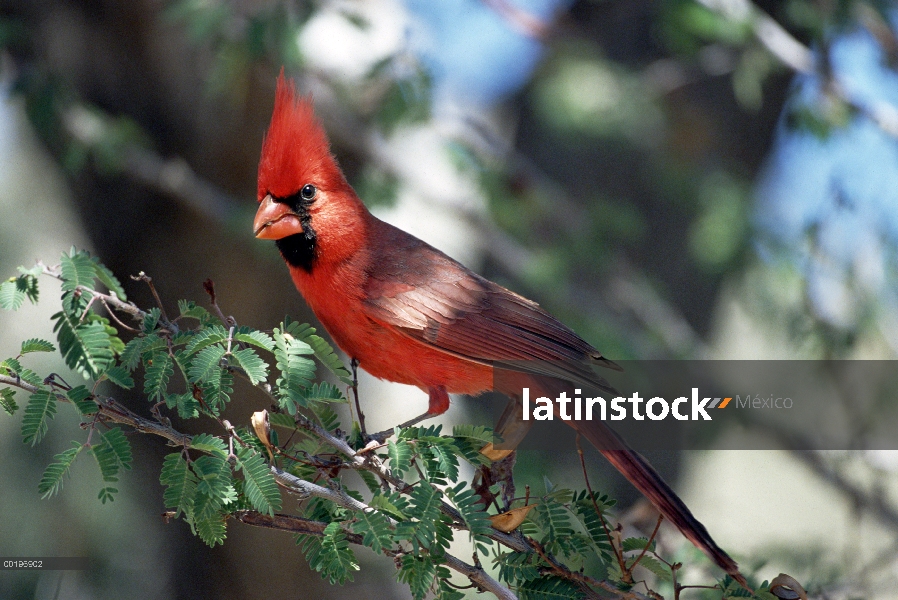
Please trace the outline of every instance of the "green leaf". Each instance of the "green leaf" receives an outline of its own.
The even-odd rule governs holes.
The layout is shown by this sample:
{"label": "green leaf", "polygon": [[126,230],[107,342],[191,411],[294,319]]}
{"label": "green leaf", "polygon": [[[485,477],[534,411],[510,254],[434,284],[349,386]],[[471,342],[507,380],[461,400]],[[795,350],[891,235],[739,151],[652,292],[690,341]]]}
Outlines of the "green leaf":
{"label": "green leaf", "polygon": [[315,373],[315,367],[314,362],[302,356],[313,353],[311,346],[289,334],[275,328],[273,335],[275,342],[275,348],[274,353],[281,375],[276,381],[280,405],[294,415],[296,411],[296,406],[306,406],[307,402],[304,393],[311,384]]}
{"label": "green leaf", "polygon": [[197,492],[194,503],[194,512],[193,517],[198,521],[211,518],[219,512],[223,506],[236,502],[237,496],[230,467],[226,460],[217,456],[204,455],[192,463],[193,470],[199,479],[197,486]]}
{"label": "green leaf", "polygon": [[26,269],[20,266],[16,269],[21,273],[16,279],[16,286],[18,290],[24,292],[26,296],[32,304],[37,304],[39,296],[38,276],[44,271],[42,265],[36,265],[30,269]]}
{"label": "green leaf", "polygon": [[367,488],[371,493],[376,495],[381,492],[381,488],[374,474],[369,471],[363,470],[358,470],[357,472],[365,484]]}
{"label": "green leaf", "polygon": [[75,459],[82,449],[83,445],[77,442],[73,442],[73,447],[65,451],[54,456],[54,460],[45,470],[38,486],[38,491],[43,499],[56,495],[63,487],[64,478]]}
{"label": "green leaf", "polygon": [[175,509],[175,516],[182,514],[192,515],[197,489],[198,479],[189,468],[188,464],[180,452],[175,452],[165,457],[160,476],[160,483],[167,486],[163,496],[165,507]]}
{"label": "green leaf", "polygon": [[383,554],[384,550],[390,549],[393,545],[393,530],[388,518],[381,513],[373,510],[368,510],[357,514],[357,520],[352,523],[352,532],[363,535],[363,544],[368,547],[372,548],[377,554]]}
{"label": "green leaf", "polygon": [[61,263],[62,289],[66,292],[72,292],[79,286],[84,286],[90,288],[94,287],[94,281],[96,274],[95,264],[88,252],[83,250],[78,251],[73,247],[69,253],[63,253],[61,257]]}
{"label": "green leaf", "polygon": [[145,345],[154,337],[143,336],[134,338],[127,343],[120,354],[120,365],[130,372],[133,371],[138,365]]}
{"label": "green leaf", "polygon": [[440,495],[428,484],[421,482],[412,491],[410,495],[410,514],[414,515],[415,521],[404,521],[397,524],[394,538],[398,540],[406,540],[430,550],[432,555],[440,555],[452,539],[452,532],[448,527],[445,520],[450,518],[440,513],[441,502]]}
{"label": "green leaf", "polygon": [[398,520],[406,520],[407,518],[400,507],[393,501],[397,498],[388,497],[381,494],[375,494],[368,504],[371,507],[386,513]]}
{"label": "green leaf", "polygon": [[36,278],[42,274],[44,269],[43,265],[39,264],[36,264],[31,267],[27,268],[21,265],[17,267],[17,271],[21,274],[25,275],[29,275]]}
{"label": "green leaf", "polygon": [[15,390],[8,388],[0,389],[0,405],[9,415],[13,415],[18,410],[18,406],[15,401]]}
{"label": "green leaf", "polygon": [[194,354],[205,348],[214,344],[226,341],[229,333],[220,325],[216,324],[203,329],[196,334],[187,345],[185,349],[187,356]]}
{"label": "green leaf", "polygon": [[37,275],[39,271],[34,272],[37,268],[30,271],[23,271],[20,266],[21,275],[0,283],[0,308],[8,310],[18,310],[26,297],[34,304],[37,303],[39,293]]}
{"label": "green leaf", "polygon": [[660,579],[663,581],[672,581],[672,574],[670,568],[669,568],[653,557],[647,555],[643,555],[639,561],[638,565],[647,569],[656,575]]}
{"label": "green leaf", "polygon": [[246,327],[241,327],[234,333],[234,339],[266,350],[272,353],[275,347],[275,343],[272,337],[261,331],[256,330],[252,330]]}
{"label": "green leaf", "polygon": [[447,496],[455,505],[472,536],[481,535],[489,535],[493,529],[489,516],[484,510],[480,495],[472,489],[465,490],[467,483],[461,482],[452,488],[447,488],[446,492]]}
{"label": "green leaf", "polygon": [[359,571],[359,566],[346,538],[345,533],[338,522],[331,522],[325,527],[320,544],[320,550],[314,561],[310,560],[310,565],[332,584],[343,584],[348,580],[352,580],[352,571]]}
{"label": "green leaf", "polygon": [[19,373],[22,369],[22,365],[17,359],[13,358],[8,358],[0,362],[0,374],[4,374],[14,375]]}
{"label": "green leaf", "polygon": [[293,322],[287,326],[286,331],[309,346],[318,360],[327,368],[345,383],[351,385],[352,382],[350,373],[343,364],[331,345],[325,340],[319,336],[315,335],[316,329],[307,324],[300,324]]}
{"label": "green leaf", "polygon": [[520,600],[578,600],[585,597],[583,591],[572,582],[568,580],[556,577],[547,576],[525,582],[517,589]]}
{"label": "green leaf", "polygon": [[281,508],[281,495],[275,480],[268,466],[260,456],[248,448],[240,448],[237,453],[238,457],[237,464],[244,474],[244,491],[248,500],[254,508],[260,512],[272,515]]}
{"label": "green leaf", "polygon": [[454,447],[458,454],[471,464],[476,467],[490,463],[490,460],[484,455],[480,451],[486,444],[494,442],[494,434],[491,428],[481,426],[465,425],[457,425],[453,427]]}
{"label": "green leaf", "polygon": [[167,388],[169,380],[174,371],[173,361],[171,355],[164,351],[157,351],[152,354],[145,371],[144,380],[144,391],[148,400],[152,402],[163,398]]}
{"label": "green leaf", "polygon": [[199,536],[208,546],[213,547],[217,544],[223,544],[226,537],[226,518],[224,514],[217,513],[195,523],[196,531]]}
{"label": "green leaf", "polygon": [[42,389],[44,385],[43,379],[38,375],[32,371],[22,366],[19,361],[13,358],[9,358],[0,362],[0,373],[5,372],[10,375],[16,376],[22,380]]}
{"label": "green leaf", "polygon": [[401,476],[411,467],[412,449],[408,442],[401,440],[395,441],[391,439],[388,442],[388,455],[390,459],[390,467],[393,472]]}
{"label": "green leaf", "polygon": [[114,483],[118,481],[119,462],[115,454],[105,442],[91,446],[91,451],[95,458],[104,482],[109,483]]}
{"label": "green leaf", "polygon": [[249,348],[233,351],[231,354],[235,361],[244,371],[253,385],[265,380],[268,373],[268,365],[258,355],[255,350]]}
{"label": "green leaf", "polygon": [[465,460],[475,467],[490,464],[491,460],[479,451],[484,447],[483,443],[473,438],[456,437],[454,445],[458,452],[458,455],[462,456]]}
{"label": "green leaf", "polygon": [[166,394],[165,397],[166,406],[169,408],[176,408],[180,418],[187,419],[195,418],[199,416],[199,403],[190,392],[179,394]]}
{"label": "green leaf", "polygon": [[493,442],[494,433],[492,429],[488,427],[464,424],[453,426],[453,437],[458,438],[468,438],[479,441],[483,445]]}
{"label": "green leaf", "polygon": [[499,554],[494,560],[494,563],[499,565],[499,579],[510,584],[517,584],[535,579],[540,576],[539,571],[533,563],[534,558],[532,553],[524,552],[507,552]]}
{"label": "green leaf", "polygon": [[125,368],[120,366],[114,366],[107,369],[104,374],[107,379],[116,385],[124,389],[132,389],[134,386],[134,381]]}
{"label": "green leaf", "polygon": [[572,525],[568,511],[565,506],[551,497],[547,497],[542,503],[529,513],[540,528],[544,534],[542,540],[545,543],[553,542],[563,538],[569,537],[573,532]]}
{"label": "green leaf", "polygon": [[225,355],[226,349],[219,345],[207,346],[197,354],[192,361],[188,372],[191,382],[211,381],[215,381],[219,376],[221,369],[220,362]]}
{"label": "green leaf", "polygon": [[323,428],[328,431],[333,431],[340,426],[339,416],[330,405],[319,402],[311,404],[311,409]]}
{"label": "green leaf", "polygon": [[121,301],[127,301],[127,296],[120,282],[108,268],[100,262],[96,256],[92,258],[93,263],[94,275],[108,290],[116,295]]}
{"label": "green leaf", "polygon": [[422,68],[417,68],[399,78],[393,77],[383,80],[386,84],[383,97],[378,104],[378,109],[374,115],[375,122],[384,133],[388,136],[402,124],[422,122],[428,119],[431,114],[431,79],[426,71]]}
{"label": "green leaf", "polygon": [[624,552],[635,551],[641,552],[647,548],[647,551],[654,551],[655,547],[655,543],[654,539],[650,544],[648,539],[643,537],[633,537],[624,539],[621,543],[621,547]]}
{"label": "green leaf", "polygon": [[551,551],[556,554],[564,554],[567,558],[567,564],[572,567],[576,568],[583,565],[585,558],[594,554],[595,550],[590,538],[584,534],[578,532],[574,532],[567,536],[560,538],[548,546],[554,549]]}
{"label": "green leaf", "polygon": [[56,413],[56,397],[51,391],[41,390],[31,395],[25,409],[22,427],[22,433],[25,443],[29,443],[33,446],[39,443],[48,430],[49,422]]}
{"label": "green leaf", "polygon": [[399,439],[416,440],[423,440],[429,442],[439,441],[442,429],[442,425],[438,424],[426,426],[413,426],[400,430],[399,435]]}
{"label": "green leaf", "polygon": [[436,575],[436,569],[434,563],[430,558],[417,556],[410,554],[404,554],[401,559],[399,571],[397,573],[397,579],[402,582],[408,584],[414,600],[423,600],[430,590]]}
{"label": "green leaf", "polygon": [[201,383],[202,395],[206,405],[212,413],[216,416],[220,414],[224,407],[230,399],[230,395],[233,391],[233,376],[228,372],[223,369],[218,369],[212,371],[207,380]]}
{"label": "green leaf", "polygon": [[311,405],[322,402],[329,402],[346,403],[347,401],[342,392],[339,388],[327,382],[320,382],[311,386],[304,394],[306,401]]}
{"label": "green leaf", "polygon": [[273,412],[269,411],[269,420],[272,425],[292,429],[296,429],[296,423],[293,416],[282,413]]}
{"label": "green leaf", "polygon": [[456,456],[457,449],[453,443],[452,438],[441,437],[427,446],[427,451],[433,459],[430,463],[429,471],[437,470],[439,475],[447,478],[451,481],[457,480],[458,476],[458,460]]}
{"label": "green leaf", "polygon": [[26,297],[24,287],[20,284],[22,277],[10,279],[0,283],[0,308],[16,311],[20,308]]}
{"label": "green leaf", "polygon": [[54,352],[55,348],[52,343],[42,339],[34,338],[22,342],[20,353],[22,355],[34,352]]}
{"label": "green leaf", "polygon": [[66,392],[67,396],[80,412],[82,416],[95,414],[99,408],[93,399],[94,397],[88,388],[82,384]]}
{"label": "green leaf", "polygon": [[95,315],[91,315],[83,322],[64,312],[60,312],[50,317],[57,322],[54,327],[59,345],[59,350],[65,361],[66,365],[82,374],[85,378],[97,380],[114,362],[113,341],[106,326],[106,320]]}
{"label": "green leaf", "polygon": [[114,456],[118,465],[125,470],[131,470],[132,454],[130,443],[121,428],[117,427],[113,427],[101,434],[103,441],[108,447],[108,451]]}
{"label": "green leaf", "polygon": [[[591,501],[588,498],[575,503],[576,513],[603,561],[607,562],[612,557],[612,548],[610,540],[606,531],[610,531],[614,529],[605,520],[605,526],[603,526],[604,517],[596,513]],[[600,502],[598,507],[603,508],[603,506]]]}
{"label": "green leaf", "polygon": [[205,433],[201,433],[193,437],[191,441],[190,447],[216,456],[222,459],[227,459],[228,453],[227,446],[224,441],[217,437]]}
{"label": "green leaf", "polygon": [[180,316],[184,318],[191,318],[199,320],[201,322],[207,322],[212,318],[209,312],[205,308],[198,306],[194,301],[180,300],[179,299],[178,304]]}
{"label": "green leaf", "polygon": [[142,324],[142,332],[146,335],[151,334],[156,328],[161,317],[161,309],[154,307],[152,309],[148,310]]}
{"label": "green leaf", "polygon": [[[116,427],[104,432],[100,432],[101,442],[92,446],[91,450],[96,460],[104,483],[114,483],[118,481],[118,473],[120,468],[131,469],[132,453],[129,443],[121,429]],[[115,488],[107,486],[100,491],[99,498],[103,503],[114,500],[114,495],[119,491]]]}
{"label": "green leaf", "polygon": [[451,586],[449,580],[452,576],[444,566],[437,566],[437,582],[438,588],[435,596],[435,600],[465,600],[465,594]]}
{"label": "green leaf", "polygon": [[104,505],[107,501],[111,502],[114,501],[114,495],[119,492],[117,488],[107,486],[102,488],[98,494],[98,498]]}

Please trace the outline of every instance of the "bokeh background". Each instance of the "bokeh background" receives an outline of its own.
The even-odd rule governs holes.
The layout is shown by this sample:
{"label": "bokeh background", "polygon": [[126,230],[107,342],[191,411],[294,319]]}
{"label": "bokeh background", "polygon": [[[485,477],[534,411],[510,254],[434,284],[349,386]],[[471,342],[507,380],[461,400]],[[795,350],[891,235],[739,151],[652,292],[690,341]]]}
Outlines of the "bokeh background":
{"label": "bokeh background", "polygon": [[[213,278],[224,310],[242,323],[270,329],[286,314],[312,321],[274,247],[251,237],[258,158],[280,67],[313,97],[341,164],[361,196],[378,214],[430,242],[485,275],[537,300],[614,359],[680,358],[773,359],[809,358],[894,359],[898,348],[898,28],[893,2],[850,0],[319,0],[0,0],[0,275],[40,259],[52,264],[71,245],[88,248],[120,276],[133,300],[149,306],[149,291],[126,277],[145,270],[171,306],[181,297],[205,301],[200,282]],[[226,545],[208,550],[181,521],[163,525],[158,467],[167,449],[157,440],[134,436],[135,462],[112,505],[96,500],[99,478],[84,460],[60,496],[40,501],[36,486],[45,465],[78,434],[76,422],[59,418],[46,442],[34,450],[21,444],[19,417],[0,417],[0,556],[91,555],[98,567],[88,572],[0,572],[0,598],[407,598],[410,593],[394,582],[391,563],[359,552],[363,569],[346,588],[332,588],[309,571],[289,536],[232,524]],[[821,598],[893,598],[898,585],[898,460],[890,453],[795,453],[785,452],[696,452],[651,456],[722,545],[762,580],[788,571]],[[556,483],[582,487],[572,440],[524,444],[520,479],[541,488],[546,471]],[[373,428],[384,428],[425,407],[423,393],[362,378],[363,394]],[[41,305],[0,315],[0,355],[13,355],[24,337],[52,337],[49,321],[56,292],[45,284]],[[597,456],[590,457],[591,484],[622,499],[621,517],[628,528],[652,527],[633,493]],[[489,422],[486,402],[459,398],[447,419]],[[672,557],[696,558],[681,538],[668,531],[661,541]],[[233,404],[229,417],[240,422],[262,401],[248,393]],[[44,361],[40,368],[66,373],[61,365]],[[140,397],[121,397],[140,411]]]}

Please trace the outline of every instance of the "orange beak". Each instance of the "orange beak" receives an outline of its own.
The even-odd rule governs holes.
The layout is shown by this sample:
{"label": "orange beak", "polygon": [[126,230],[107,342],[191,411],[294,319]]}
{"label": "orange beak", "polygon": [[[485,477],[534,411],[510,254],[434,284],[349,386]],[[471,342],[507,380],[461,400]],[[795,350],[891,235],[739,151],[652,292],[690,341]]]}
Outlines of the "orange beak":
{"label": "orange beak", "polygon": [[255,236],[260,239],[278,240],[288,236],[303,232],[300,217],[285,204],[274,201],[270,195],[266,195],[260,204],[253,223],[253,231]]}

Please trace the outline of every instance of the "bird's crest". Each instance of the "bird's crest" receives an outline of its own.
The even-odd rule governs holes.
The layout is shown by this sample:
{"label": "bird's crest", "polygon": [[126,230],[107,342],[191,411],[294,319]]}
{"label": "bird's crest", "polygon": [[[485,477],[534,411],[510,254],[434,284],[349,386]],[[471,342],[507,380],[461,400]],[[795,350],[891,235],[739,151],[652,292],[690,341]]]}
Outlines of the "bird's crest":
{"label": "bird's crest", "polygon": [[262,200],[268,192],[281,199],[297,193],[308,182],[320,187],[327,182],[343,181],[343,177],[332,154],[327,136],[314,113],[312,101],[298,94],[292,79],[285,79],[282,69],[278,79],[274,107],[271,122],[263,143],[258,180],[258,201]]}

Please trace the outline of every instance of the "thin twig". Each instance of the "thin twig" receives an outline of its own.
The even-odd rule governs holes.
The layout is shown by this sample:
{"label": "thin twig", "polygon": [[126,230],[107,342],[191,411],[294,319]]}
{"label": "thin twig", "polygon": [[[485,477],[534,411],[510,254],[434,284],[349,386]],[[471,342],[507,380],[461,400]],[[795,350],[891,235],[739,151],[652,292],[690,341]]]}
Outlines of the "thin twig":
{"label": "thin twig", "polygon": [[646,544],[631,566],[628,568],[628,572],[632,574],[632,571],[639,563],[651,545],[657,534],[664,517],[661,513],[658,518],[654,529]]}
{"label": "thin twig", "polygon": [[605,591],[616,593],[618,598],[630,600],[649,600],[647,597],[634,591],[623,592],[608,582],[599,580],[579,572],[572,571],[548,554],[540,543],[528,537],[529,544],[549,566],[551,573],[557,576],[579,584],[587,598],[602,599],[592,588],[600,588]]}
{"label": "thin twig", "polygon": [[604,517],[604,511],[600,510],[595,499],[595,494],[592,489],[588,476],[585,462],[585,458],[580,441],[580,435],[578,431],[575,440],[576,446],[583,473],[585,484],[595,511],[599,517],[604,532],[614,553],[622,574],[630,575],[627,570],[622,550],[618,548],[614,542]]}
{"label": "thin twig", "polygon": [[[122,322],[118,317],[115,310],[111,309],[110,307],[102,297],[96,296],[102,303],[106,309],[108,314],[119,326],[128,331],[134,333],[140,333],[140,330],[129,326]],[[110,292],[115,298],[114,292]]]}
{"label": "thin twig", "polygon": [[[75,292],[80,294],[87,293],[91,296],[91,303],[95,299],[101,301],[109,314],[117,323],[128,330],[136,332],[137,330],[126,325],[115,316],[114,312],[117,311],[131,315],[134,320],[141,321],[146,317],[146,313],[134,304],[135,303],[122,301],[114,291],[107,293],[100,292],[87,286],[80,285],[75,288]],[[36,265],[42,268],[41,273],[46,276],[62,281],[64,281],[60,266],[49,267],[39,260]],[[87,308],[82,316],[82,321],[87,312]]]}
{"label": "thin twig", "polygon": [[351,358],[350,362],[352,373],[352,382],[351,389],[353,394],[355,405],[359,420],[361,435],[364,440],[366,436],[365,417],[361,409],[358,391],[358,385],[357,370],[360,362],[355,358]]}
{"label": "thin twig", "polygon": [[167,315],[165,308],[150,276],[146,275],[142,270],[137,276],[131,276],[132,280],[145,282],[148,286],[155,301],[157,306],[160,310],[161,316],[167,323],[171,322]]}
{"label": "thin twig", "polygon": [[[79,324],[82,324],[89,313],[90,309],[94,302],[98,300],[98,296],[92,296],[88,302],[79,320]],[[80,290],[76,289],[76,294],[78,294]]]}
{"label": "thin twig", "polygon": [[[170,441],[173,445],[182,446],[190,446],[192,436],[178,432],[172,428],[137,415],[111,398],[104,398],[100,396],[95,396],[99,413],[104,422],[110,422],[129,426],[140,432],[160,436]],[[21,389],[31,393],[37,393],[41,388],[19,379],[0,374],[0,383]],[[67,396],[61,393],[51,390],[56,399],[63,402],[70,402]]]}
{"label": "thin twig", "polygon": [[206,279],[203,283],[203,289],[210,297],[210,303],[214,313],[219,317],[225,327],[231,327],[237,325],[233,318],[229,318],[225,316],[217,302],[216,291],[215,293],[214,282],[210,279]]}

